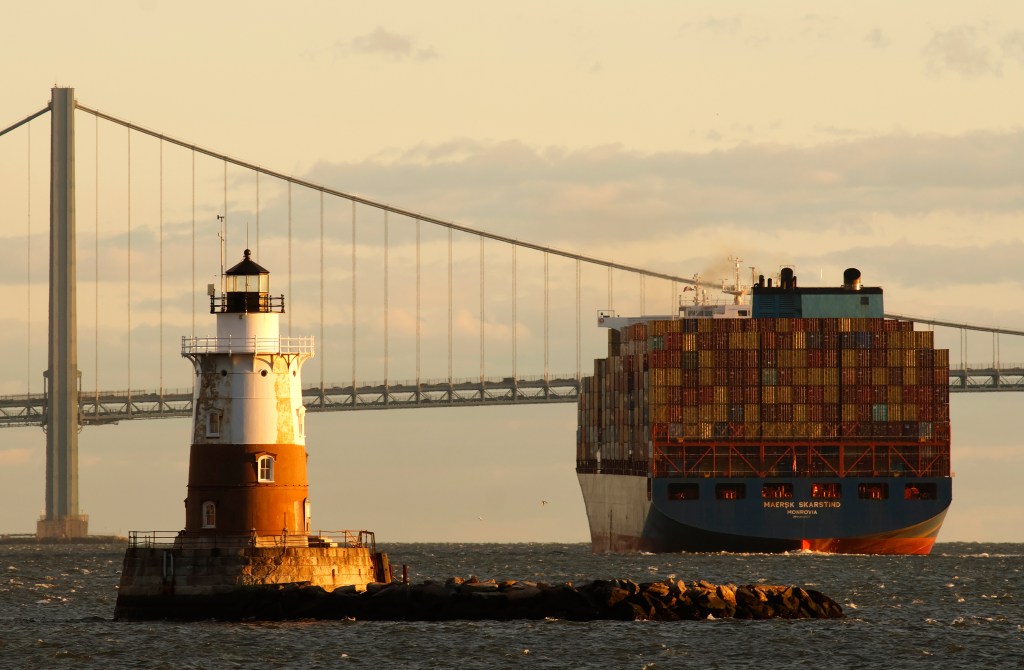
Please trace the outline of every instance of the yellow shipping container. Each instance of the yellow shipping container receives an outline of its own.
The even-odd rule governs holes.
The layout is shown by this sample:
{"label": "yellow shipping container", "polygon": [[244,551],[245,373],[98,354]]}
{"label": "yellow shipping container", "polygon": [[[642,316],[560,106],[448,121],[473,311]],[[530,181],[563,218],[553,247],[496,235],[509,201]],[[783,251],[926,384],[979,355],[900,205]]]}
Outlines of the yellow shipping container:
{"label": "yellow shipping container", "polygon": [[654,368],[649,371],[651,374],[651,384],[652,388],[667,385],[666,374],[666,369],[662,368]]}
{"label": "yellow shipping container", "polygon": [[[805,349],[794,349],[792,353],[792,364],[794,368],[807,368],[807,353]],[[801,332],[799,333],[794,333],[794,336],[799,335],[805,335]]]}
{"label": "yellow shipping container", "polygon": [[819,438],[824,436],[824,430],[822,422],[807,422],[807,438]]}
{"label": "yellow shipping container", "polygon": [[808,426],[806,422],[799,422],[795,421],[789,425],[790,432],[790,436],[800,438],[806,438],[808,434]]}
{"label": "yellow shipping container", "polygon": [[806,333],[802,331],[797,331],[792,334],[792,346],[794,350],[806,350]]}
{"label": "yellow shipping container", "polygon": [[698,406],[698,421],[714,421],[714,409],[715,405],[711,404],[712,405],[702,405]]}
{"label": "yellow shipping container", "polygon": [[872,384],[876,386],[888,385],[888,368],[882,367],[874,367],[872,370]]}
{"label": "yellow shipping container", "polygon": [[712,350],[702,350],[698,352],[698,364],[700,368],[713,368],[715,365],[715,352]]}
{"label": "yellow shipping container", "polygon": [[668,386],[680,386],[682,379],[681,370],[678,368],[668,368],[666,371],[666,381]]}
{"label": "yellow shipping container", "polygon": [[904,420],[903,415],[903,405],[900,403],[888,403],[888,420],[892,422],[900,422]]}
{"label": "yellow shipping container", "polygon": [[888,396],[888,401],[890,402],[903,403],[902,393],[903,387],[899,385],[890,385],[887,392]]}
{"label": "yellow shipping container", "polygon": [[793,421],[803,423],[808,420],[807,405],[801,403],[793,404]]}
{"label": "yellow shipping container", "polygon": [[903,381],[905,385],[910,386],[916,386],[918,382],[917,381],[917,370],[916,366],[914,367],[903,367]]}
{"label": "yellow shipping container", "polygon": [[651,402],[654,404],[664,404],[668,403],[668,388],[663,386],[657,386],[652,388],[650,394]]}
{"label": "yellow shipping container", "polygon": [[684,406],[682,409],[682,414],[683,422],[689,424],[696,424],[699,420],[699,414],[697,406]]}
{"label": "yellow shipping container", "polygon": [[760,405],[758,404],[749,403],[744,405],[744,419],[746,424],[756,423],[760,423]]}
{"label": "yellow shipping container", "polygon": [[852,349],[844,349],[841,353],[841,365],[845,368],[855,368],[857,359],[856,357],[857,351]]}
{"label": "yellow shipping container", "polygon": [[729,390],[727,386],[714,386],[714,402],[717,404],[724,404],[728,403],[728,392]]}
{"label": "yellow shipping container", "polygon": [[821,386],[824,382],[824,368],[808,368],[806,374],[807,378],[806,385],[817,386]]}
{"label": "yellow shipping container", "polygon": [[839,371],[835,368],[823,368],[824,380],[824,385],[827,387],[838,387],[839,379]]}
{"label": "yellow shipping container", "polygon": [[714,421],[719,422],[724,422],[728,421],[728,404],[723,404],[717,403],[713,405],[714,409]]}
{"label": "yellow shipping container", "polygon": [[792,350],[783,349],[778,351],[779,363],[779,368],[789,368],[793,367],[793,363]]}
{"label": "yellow shipping container", "polygon": [[808,384],[808,374],[810,370],[805,367],[800,367],[796,368],[793,368],[792,375],[792,381],[794,386],[804,386]]}
{"label": "yellow shipping container", "polygon": [[666,404],[656,403],[651,403],[649,407],[650,421],[652,423],[664,423],[668,421],[668,407]]}
{"label": "yellow shipping container", "polygon": [[776,404],[776,386],[766,386],[762,388],[762,393],[761,398],[763,404]]}
{"label": "yellow shipping container", "polygon": [[776,387],[776,402],[780,404],[790,404],[792,401],[792,387],[788,385]]}
{"label": "yellow shipping container", "polygon": [[903,357],[904,350],[898,349],[888,349],[886,353],[887,355],[887,363],[888,367],[902,367],[904,358]]}
{"label": "yellow shipping container", "polygon": [[855,422],[857,419],[857,408],[855,404],[845,403],[842,406],[841,413],[842,421],[847,422]]}
{"label": "yellow shipping container", "polygon": [[682,335],[681,348],[684,351],[696,351],[696,333],[685,333]]}
{"label": "yellow shipping container", "polygon": [[904,403],[904,421],[914,422],[918,421],[918,405],[915,403]]}

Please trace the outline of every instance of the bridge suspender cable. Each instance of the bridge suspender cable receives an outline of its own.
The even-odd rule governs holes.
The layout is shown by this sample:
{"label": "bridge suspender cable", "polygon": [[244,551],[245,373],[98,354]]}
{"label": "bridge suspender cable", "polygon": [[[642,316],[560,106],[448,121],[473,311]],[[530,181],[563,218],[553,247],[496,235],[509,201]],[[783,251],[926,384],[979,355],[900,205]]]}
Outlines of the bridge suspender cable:
{"label": "bridge suspender cable", "polygon": [[26,219],[26,327],[27,331],[26,354],[26,397],[31,395],[32,364],[31,359],[31,306],[32,302],[31,297],[31,126],[27,126],[26,130],[27,136],[27,169],[26,196],[27,200]]}

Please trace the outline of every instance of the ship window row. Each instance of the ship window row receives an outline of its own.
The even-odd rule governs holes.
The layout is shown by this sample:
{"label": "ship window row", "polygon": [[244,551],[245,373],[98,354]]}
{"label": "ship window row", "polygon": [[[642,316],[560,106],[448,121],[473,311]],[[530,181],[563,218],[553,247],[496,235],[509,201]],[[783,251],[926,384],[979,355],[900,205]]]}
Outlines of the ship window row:
{"label": "ship window row", "polygon": [[[904,485],[904,498],[910,500],[928,500],[937,498],[938,493],[936,484],[932,482],[911,482]],[[668,484],[666,497],[670,500],[696,500],[700,498],[699,484],[677,482]],[[889,484],[884,482],[866,482],[858,484],[857,492],[858,498],[872,500],[885,500],[889,498]],[[792,482],[774,482],[762,485],[761,494],[763,499],[772,500],[786,500],[794,498]],[[715,490],[715,498],[719,500],[740,500],[746,498],[746,483],[716,483]],[[837,482],[812,483],[811,499],[839,500],[842,496],[842,484]]]}

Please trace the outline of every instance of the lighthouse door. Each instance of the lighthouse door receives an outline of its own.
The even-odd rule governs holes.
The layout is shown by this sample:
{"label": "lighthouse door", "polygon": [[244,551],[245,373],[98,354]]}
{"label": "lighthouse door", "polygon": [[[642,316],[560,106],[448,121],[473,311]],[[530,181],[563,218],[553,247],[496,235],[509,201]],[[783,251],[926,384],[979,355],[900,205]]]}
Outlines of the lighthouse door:
{"label": "lighthouse door", "polygon": [[311,522],[311,504],[308,498],[304,500],[305,524],[305,530],[307,533],[310,532]]}

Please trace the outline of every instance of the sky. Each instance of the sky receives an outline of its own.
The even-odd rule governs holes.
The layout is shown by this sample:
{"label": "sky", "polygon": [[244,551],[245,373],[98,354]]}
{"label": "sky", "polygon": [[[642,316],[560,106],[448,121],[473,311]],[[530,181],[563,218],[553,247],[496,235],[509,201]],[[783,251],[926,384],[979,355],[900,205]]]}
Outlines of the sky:
{"label": "sky", "polygon": [[[803,285],[838,283],[843,267],[859,266],[867,284],[884,286],[888,312],[1020,329],[1024,213],[1024,7],[1015,2],[649,2],[385,3],[147,2],[41,3],[8,8],[0,61],[0,128],[45,107],[53,85],[73,87],[80,103],[153,130],[309,181],[494,233],[671,274],[723,278],[730,254],[768,274],[793,264]],[[320,248],[318,197],[283,185],[207,159],[197,159],[193,207],[190,154],[95,120],[77,113],[80,360],[84,388],[185,387],[192,369],[176,355],[179,335],[213,332],[201,303],[217,272],[216,214],[227,214],[229,241],[246,238],[292,305],[290,328],[319,336],[319,248],[325,249],[328,296],[351,293],[349,204],[332,199],[325,204],[327,234]],[[309,415],[308,428],[314,527],[375,529],[379,541],[586,541],[586,518],[574,471],[575,412],[571,404],[528,408],[463,408]],[[48,123],[45,117],[0,139],[0,281],[11,300],[0,324],[0,345],[14,352],[0,394],[39,392],[44,368]],[[190,425],[183,419],[84,429],[80,436],[81,506],[94,533],[182,527]],[[1024,541],[1024,502],[1012,495],[1024,471],[1024,453],[1013,420],[1024,394],[952,396],[954,501],[939,541]],[[541,260],[523,252],[514,301],[507,283],[508,251],[488,245],[487,315],[477,313],[478,242],[459,238],[456,243],[456,377],[510,369],[510,309],[519,309],[518,363],[523,374],[542,372]],[[329,307],[320,357],[305,368],[306,381],[348,379],[351,321],[359,323],[360,379],[413,377],[413,222],[394,216],[391,224],[391,370],[381,362],[380,264],[360,259],[359,315]],[[37,427],[0,430],[0,532],[31,532],[43,504],[44,436]],[[598,308],[655,311],[672,300],[666,288],[618,278],[610,297],[605,273],[585,268],[582,278],[584,372],[604,346],[591,318]],[[445,242],[442,232],[424,229],[424,377],[444,377]],[[575,334],[571,290],[553,295],[552,360],[570,372]],[[380,214],[360,210],[360,254],[381,254]],[[997,355],[987,334],[966,341],[968,363],[991,362]],[[1024,360],[1021,338],[1003,337],[997,354],[1003,366]],[[958,333],[938,333],[939,343],[961,361]],[[552,279],[571,286],[573,268],[552,260]],[[295,216],[295,248],[286,254],[285,218]],[[487,326],[486,354],[479,354],[479,322]],[[185,261],[197,243],[198,279]],[[157,255],[169,279],[158,285]]]}

